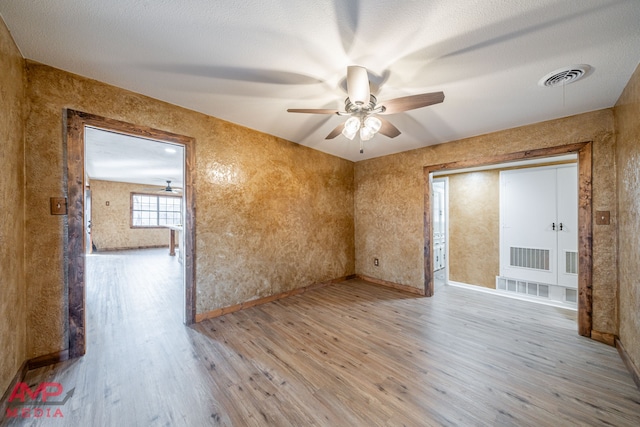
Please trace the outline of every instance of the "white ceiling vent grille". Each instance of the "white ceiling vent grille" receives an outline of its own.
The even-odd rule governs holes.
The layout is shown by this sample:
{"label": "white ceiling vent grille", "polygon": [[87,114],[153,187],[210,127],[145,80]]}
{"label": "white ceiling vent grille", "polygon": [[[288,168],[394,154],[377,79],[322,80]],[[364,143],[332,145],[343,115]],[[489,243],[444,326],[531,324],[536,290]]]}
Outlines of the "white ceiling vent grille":
{"label": "white ceiling vent grille", "polygon": [[553,87],[565,85],[572,83],[588,75],[592,69],[592,67],[586,64],[580,64],[556,70],[543,77],[538,83],[540,86]]}

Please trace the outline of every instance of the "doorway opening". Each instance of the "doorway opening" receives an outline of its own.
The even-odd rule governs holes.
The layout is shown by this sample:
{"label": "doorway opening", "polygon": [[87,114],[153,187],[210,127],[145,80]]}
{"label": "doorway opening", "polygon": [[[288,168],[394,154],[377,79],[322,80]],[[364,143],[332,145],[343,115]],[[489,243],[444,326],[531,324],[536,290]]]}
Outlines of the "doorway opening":
{"label": "doorway opening", "polygon": [[[561,156],[434,173],[432,193],[434,266],[435,289],[441,284],[445,272],[450,272],[446,279],[446,284],[574,310],[577,304],[577,155]],[[446,193],[451,211],[451,229],[443,227],[441,199],[445,181],[449,183]],[[445,245],[448,250],[448,269],[444,271],[444,253]],[[448,231],[451,237],[443,239]]]}
{"label": "doorway opening", "polygon": [[432,165],[424,167],[425,184],[424,204],[424,262],[425,292],[426,296],[432,296],[435,290],[434,257],[434,233],[432,184],[434,173],[445,174],[450,171],[484,167],[492,165],[537,159],[550,158],[571,154],[577,155],[578,173],[578,260],[577,290],[578,324],[578,334],[590,337],[592,325],[592,301],[591,282],[592,260],[592,241],[591,162],[591,141],[563,146],[513,153],[466,161]]}
{"label": "doorway opening", "polygon": [[[88,244],[94,245],[87,231],[94,227],[88,228],[87,211],[88,200],[95,202],[95,195],[87,194],[87,175],[85,167],[86,153],[85,143],[87,130],[99,130],[171,145],[184,151],[183,164],[184,176],[182,201],[179,212],[167,213],[166,202],[161,209],[165,223],[168,216],[177,215],[182,229],[179,251],[182,258],[184,275],[184,324],[192,324],[195,320],[195,295],[194,260],[195,210],[194,177],[191,171],[194,160],[194,138],[127,123],[73,110],[67,110],[67,132],[66,139],[68,202],[68,238],[66,251],[67,255],[69,335],[69,357],[80,357],[86,352],[85,300],[86,290],[85,258]],[[165,229],[166,239],[169,239],[168,230]],[[131,216],[133,221],[134,213],[132,208]]]}
{"label": "doorway opening", "polygon": [[449,230],[448,177],[433,178],[432,189],[432,196],[433,200],[432,204],[433,224],[433,253],[434,289],[437,289],[446,284],[449,278]]}

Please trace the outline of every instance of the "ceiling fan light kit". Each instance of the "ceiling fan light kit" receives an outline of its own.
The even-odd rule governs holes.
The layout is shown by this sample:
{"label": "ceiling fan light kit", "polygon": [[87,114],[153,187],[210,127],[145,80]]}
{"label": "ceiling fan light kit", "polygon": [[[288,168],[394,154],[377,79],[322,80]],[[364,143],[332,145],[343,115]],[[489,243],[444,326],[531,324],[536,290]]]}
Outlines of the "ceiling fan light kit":
{"label": "ceiling fan light kit", "polygon": [[390,138],[394,138],[402,133],[393,124],[375,115],[393,114],[424,107],[443,102],[444,98],[443,92],[437,92],[407,96],[390,100],[379,105],[376,97],[370,93],[370,82],[366,68],[359,66],[348,66],[347,71],[347,88],[348,96],[345,101],[345,107],[344,111],[325,109],[288,109],[287,112],[317,114],[335,114],[341,116],[350,116],[347,121],[338,125],[325,139],[332,139],[341,134],[352,141],[359,132],[360,138],[360,152],[363,152],[363,141],[371,140],[378,132]]}
{"label": "ceiling fan light kit", "polygon": [[361,126],[361,119],[357,117],[350,117],[345,123],[342,132],[343,135],[350,140],[353,140]]}

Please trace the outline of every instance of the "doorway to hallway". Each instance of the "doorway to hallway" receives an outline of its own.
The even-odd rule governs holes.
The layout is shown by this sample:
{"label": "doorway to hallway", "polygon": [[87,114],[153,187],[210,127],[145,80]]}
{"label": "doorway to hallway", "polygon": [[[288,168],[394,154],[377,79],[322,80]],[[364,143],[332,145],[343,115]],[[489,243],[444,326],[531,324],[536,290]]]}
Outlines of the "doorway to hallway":
{"label": "doorway to hallway", "polygon": [[448,177],[434,179],[432,184],[433,196],[432,210],[433,216],[433,258],[434,280],[434,288],[436,289],[446,284],[449,278],[448,271],[448,195],[447,187],[448,183]]}
{"label": "doorway to hallway", "polygon": [[[85,190],[87,186],[87,177],[85,169],[85,137],[87,129],[98,129],[148,140],[176,145],[184,148],[184,158],[183,162],[184,174],[182,219],[184,260],[183,299],[182,310],[184,323],[191,324],[195,319],[194,270],[194,228],[195,220],[194,179],[190,166],[194,164],[194,155],[193,138],[97,116],[72,110],[67,110],[67,123],[68,219],[68,243],[66,248],[68,263],[69,346],[69,357],[78,357],[86,352],[85,259],[86,253]],[[95,225],[96,197],[95,191],[92,195],[93,206],[92,213],[92,229]],[[165,230],[168,240],[169,230]]]}

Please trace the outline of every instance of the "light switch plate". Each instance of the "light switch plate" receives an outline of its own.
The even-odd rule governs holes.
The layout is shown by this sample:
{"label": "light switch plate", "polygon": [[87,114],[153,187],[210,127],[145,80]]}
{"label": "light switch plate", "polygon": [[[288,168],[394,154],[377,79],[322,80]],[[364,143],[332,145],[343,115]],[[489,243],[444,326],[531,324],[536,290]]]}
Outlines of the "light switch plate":
{"label": "light switch plate", "polygon": [[51,197],[50,200],[50,207],[52,215],[67,215],[67,203],[66,198],[62,197]]}
{"label": "light switch plate", "polygon": [[610,211],[596,211],[596,225],[610,225]]}

